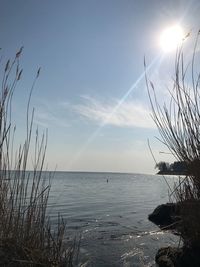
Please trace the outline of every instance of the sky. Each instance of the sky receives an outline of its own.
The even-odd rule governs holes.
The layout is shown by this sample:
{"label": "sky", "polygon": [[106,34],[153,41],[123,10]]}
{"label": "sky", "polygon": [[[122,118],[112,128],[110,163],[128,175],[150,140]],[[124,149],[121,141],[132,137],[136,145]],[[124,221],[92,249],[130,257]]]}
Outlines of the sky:
{"label": "sky", "polygon": [[174,68],[174,60],[175,52],[164,53],[160,46],[159,39],[162,32],[166,27],[179,23],[185,32],[191,32],[193,37],[200,27],[200,1],[128,0],[64,0],[55,1],[51,0],[0,0],[0,43],[2,60],[1,64],[14,56],[19,47],[24,46],[23,54],[20,60],[20,64],[23,69],[23,77],[16,89],[13,101],[14,108],[13,121],[17,124],[16,138],[17,142],[21,143],[25,132],[25,118],[26,105],[32,82],[39,66],[41,73],[33,92],[31,103],[31,107],[35,107],[34,126],[39,128],[40,134],[48,128],[48,145],[46,157],[46,161],[50,170],[54,169],[66,171],[86,171],[155,173],[155,164],[148,146],[148,139],[157,162],[175,160],[168,154],[159,153],[167,150],[157,139],[159,134],[151,117],[151,111],[144,76],[144,56],[146,60],[148,75],[155,85],[159,99],[164,101],[167,97],[167,87],[171,84]]}

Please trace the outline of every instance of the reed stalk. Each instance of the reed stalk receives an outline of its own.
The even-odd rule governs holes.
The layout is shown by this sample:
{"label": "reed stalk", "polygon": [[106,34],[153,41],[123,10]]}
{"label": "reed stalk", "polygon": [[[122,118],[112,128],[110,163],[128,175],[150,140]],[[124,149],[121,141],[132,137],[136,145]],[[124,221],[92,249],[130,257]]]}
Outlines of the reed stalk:
{"label": "reed stalk", "polygon": [[160,135],[159,139],[168,149],[175,158],[177,160],[185,163],[189,174],[179,179],[179,183],[175,187],[173,194],[174,201],[180,205],[181,211],[181,217],[177,229],[183,240],[184,246],[195,247],[200,247],[200,72],[198,62],[198,55],[199,51],[197,49],[199,42],[199,34],[198,32],[189,64],[185,64],[184,53],[184,48],[182,44],[177,51],[175,61],[175,70],[172,88],[168,90],[170,99],[168,104],[164,103],[160,104],[156,94],[156,90],[153,82],[148,79],[146,74],[146,81],[152,112],[152,117],[159,131]]}
{"label": "reed stalk", "polygon": [[[58,216],[57,226],[57,230],[52,230],[50,219],[47,215],[47,208],[49,195],[51,186],[49,177],[45,177],[43,171],[47,146],[47,131],[40,136],[37,129],[35,135],[35,141],[32,142],[34,113],[34,109],[30,110],[30,103],[33,90],[41,69],[38,70],[32,85],[27,105],[26,116],[26,136],[23,144],[18,147],[14,153],[16,147],[14,138],[16,129],[12,122],[12,105],[13,95],[17,85],[21,79],[23,70],[20,67],[19,61],[23,48],[21,48],[12,60],[8,60],[4,67],[3,71],[0,96],[0,266],[72,266],[73,258],[75,249],[75,245],[66,247],[64,240],[66,226],[64,221],[61,216]],[[33,154],[33,170],[28,172],[28,163],[30,159],[30,154]],[[34,144],[32,150],[32,143]]]}

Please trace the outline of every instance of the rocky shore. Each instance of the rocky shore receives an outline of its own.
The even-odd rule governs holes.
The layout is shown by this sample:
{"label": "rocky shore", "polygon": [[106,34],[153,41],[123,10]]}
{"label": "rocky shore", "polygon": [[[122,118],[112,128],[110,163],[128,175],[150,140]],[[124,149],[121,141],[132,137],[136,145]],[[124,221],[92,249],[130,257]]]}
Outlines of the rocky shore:
{"label": "rocky shore", "polygon": [[[159,249],[155,257],[156,264],[160,267],[200,267],[200,259],[199,255],[200,247],[196,246],[197,247],[191,247],[184,244],[183,247],[164,247]],[[181,217],[181,203],[167,203],[158,206],[148,217],[149,219],[163,230],[171,230],[175,234],[179,234],[180,227],[182,227],[181,222],[182,222]]]}

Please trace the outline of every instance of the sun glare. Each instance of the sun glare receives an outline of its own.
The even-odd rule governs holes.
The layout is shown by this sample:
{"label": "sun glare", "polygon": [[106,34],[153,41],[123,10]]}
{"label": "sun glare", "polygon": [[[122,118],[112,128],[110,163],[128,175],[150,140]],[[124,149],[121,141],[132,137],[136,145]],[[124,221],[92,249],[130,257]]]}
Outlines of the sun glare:
{"label": "sun glare", "polygon": [[163,31],[160,37],[160,42],[161,48],[162,48],[164,52],[170,52],[174,50],[180,45],[183,40],[184,36],[183,30],[179,25],[175,25],[167,28]]}

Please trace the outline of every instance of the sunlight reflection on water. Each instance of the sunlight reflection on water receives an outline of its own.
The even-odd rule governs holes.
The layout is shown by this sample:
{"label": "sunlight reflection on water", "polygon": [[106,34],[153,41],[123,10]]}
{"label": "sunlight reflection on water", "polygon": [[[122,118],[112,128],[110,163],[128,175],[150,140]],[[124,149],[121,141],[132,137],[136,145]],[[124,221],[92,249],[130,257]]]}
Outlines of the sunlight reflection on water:
{"label": "sunlight reflection on water", "polygon": [[[160,247],[170,245],[176,245],[178,238],[168,232],[162,232],[154,225],[148,221],[148,214],[152,212],[155,207],[160,204],[168,201],[168,188],[162,177],[158,176],[135,174],[91,173],[75,173],[57,172],[53,181],[49,201],[49,212],[53,220],[57,218],[57,213],[60,212],[66,220],[67,224],[67,235],[71,237],[81,234],[81,243],[80,258],[84,261],[88,261],[87,266],[101,267],[106,266],[153,266],[155,254]],[[172,185],[173,183],[173,178],[167,178]],[[107,183],[107,177],[109,177],[109,183]]]}

